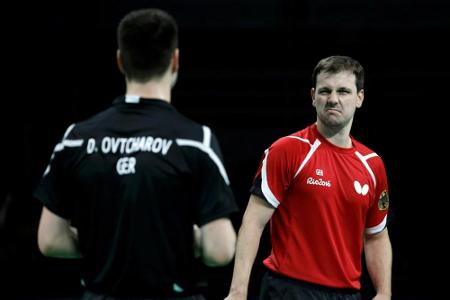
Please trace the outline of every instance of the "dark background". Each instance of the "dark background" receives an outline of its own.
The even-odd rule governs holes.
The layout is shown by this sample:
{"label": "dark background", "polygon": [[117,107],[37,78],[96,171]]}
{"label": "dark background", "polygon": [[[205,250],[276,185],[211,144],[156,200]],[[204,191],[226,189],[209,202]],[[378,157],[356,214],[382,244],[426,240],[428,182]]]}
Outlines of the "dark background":
{"label": "dark background", "polygon": [[[393,285],[394,299],[449,299],[449,227],[445,212],[448,200],[448,151],[446,147],[449,115],[449,67],[450,5],[444,0],[413,1],[409,0],[332,1],[318,0],[271,0],[99,1],[17,2],[3,10],[2,30],[3,78],[1,141],[3,181],[0,202],[0,299],[39,299],[76,297],[80,292],[77,262],[44,258],[38,252],[36,242],[37,225],[41,207],[31,194],[46,166],[54,146],[71,123],[84,119],[109,106],[114,97],[124,92],[124,82],[115,65],[115,28],[120,18],[131,9],[145,7],[166,8],[179,22],[181,67],[178,83],[173,92],[173,104],[180,112],[201,123],[210,126],[219,138],[232,187],[242,211],[232,219],[237,230],[249,196],[248,190],[262,152],[277,138],[302,128],[316,120],[309,94],[311,72],[318,60],[329,55],[350,55],[362,62],[366,72],[365,101],[355,118],[352,134],[383,157],[387,168],[393,217],[389,227],[394,251]],[[203,270],[211,282],[207,292],[211,299],[219,299],[226,295],[232,271],[232,265],[223,268]],[[261,261],[269,251],[269,244],[266,231],[255,265],[250,286],[250,296],[257,295],[263,269]],[[364,295],[371,296],[372,288],[365,272],[363,279]]]}

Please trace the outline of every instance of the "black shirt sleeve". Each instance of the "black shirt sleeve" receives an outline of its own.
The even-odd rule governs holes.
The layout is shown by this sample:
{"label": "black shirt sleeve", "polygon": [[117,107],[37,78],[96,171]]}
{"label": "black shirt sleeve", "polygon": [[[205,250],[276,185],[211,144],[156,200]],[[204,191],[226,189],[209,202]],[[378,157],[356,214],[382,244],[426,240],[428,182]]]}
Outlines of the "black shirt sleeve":
{"label": "black shirt sleeve", "polygon": [[76,149],[71,147],[65,147],[66,141],[70,141],[74,140],[73,132],[71,131],[69,135],[61,140],[55,147],[49,163],[33,195],[36,198],[48,209],[57,215],[68,220],[72,217],[74,201],[73,197],[74,191],[73,186],[73,180],[70,174],[72,160]]}
{"label": "black shirt sleeve", "polygon": [[257,177],[256,177],[251,187],[250,188],[250,193],[255,195],[261,198],[262,199],[266,199],[262,191],[261,186],[262,180],[260,175]]}
{"label": "black shirt sleeve", "polygon": [[198,208],[197,211],[198,213],[196,222],[200,226],[219,218],[228,216],[229,214],[237,211],[238,209],[231,189],[229,185],[228,179],[223,162],[222,156],[218,142],[213,133],[211,139],[211,147],[207,150],[210,152],[199,152],[198,180],[199,186]]}

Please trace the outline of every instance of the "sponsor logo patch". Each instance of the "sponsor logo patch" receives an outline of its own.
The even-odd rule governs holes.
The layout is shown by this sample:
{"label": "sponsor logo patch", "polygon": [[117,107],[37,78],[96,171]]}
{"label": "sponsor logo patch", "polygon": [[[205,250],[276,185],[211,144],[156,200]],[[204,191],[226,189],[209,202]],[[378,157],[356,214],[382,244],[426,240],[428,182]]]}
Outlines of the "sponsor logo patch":
{"label": "sponsor logo patch", "polygon": [[315,185],[327,187],[331,187],[331,182],[328,180],[323,180],[322,178],[316,179],[312,177],[309,177],[306,182],[310,185]]}
{"label": "sponsor logo patch", "polygon": [[387,190],[384,190],[381,194],[378,203],[378,208],[381,210],[387,210],[389,206],[389,198]]}

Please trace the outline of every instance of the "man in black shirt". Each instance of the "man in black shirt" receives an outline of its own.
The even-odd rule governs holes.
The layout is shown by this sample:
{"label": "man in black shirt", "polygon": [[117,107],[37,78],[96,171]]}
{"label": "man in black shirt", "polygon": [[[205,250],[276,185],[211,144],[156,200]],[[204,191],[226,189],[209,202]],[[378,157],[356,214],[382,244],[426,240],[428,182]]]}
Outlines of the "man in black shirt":
{"label": "man in black shirt", "polygon": [[179,58],[176,23],[168,13],[155,9],[132,11],[122,19],[118,28],[118,40],[117,63],[126,80],[126,95],[116,98],[111,107],[84,121],[71,125],[57,145],[35,195],[44,205],[38,231],[38,246],[44,255],[63,258],[82,258],[82,277],[86,288],[85,299],[93,299],[105,296],[117,298],[151,298],[204,299],[195,291],[195,267],[198,255],[207,266],[221,266],[229,263],[234,256],[236,235],[228,216],[237,210],[216,138],[209,128],[198,124],[179,114],[171,104],[171,89],[176,81]]}

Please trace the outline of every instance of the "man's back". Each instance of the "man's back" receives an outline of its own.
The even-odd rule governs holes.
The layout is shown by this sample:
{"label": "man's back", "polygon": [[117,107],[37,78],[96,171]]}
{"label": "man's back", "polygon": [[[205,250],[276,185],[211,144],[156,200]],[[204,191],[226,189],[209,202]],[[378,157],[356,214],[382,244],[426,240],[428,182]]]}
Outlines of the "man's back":
{"label": "man's back", "polygon": [[142,99],[135,97],[121,97],[115,100],[113,107],[68,129],[62,142],[55,149],[55,154],[41,187],[35,194],[48,209],[60,216],[71,220],[79,232],[80,251],[83,257],[83,278],[88,289],[95,292],[128,297],[132,296],[153,297],[192,289],[196,279],[193,275],[196,262],[194,258],[192,224],[202,225],[212,220],[224,217],[236,209],[226,175],[217,141],[209,129],[182,116],[167,102],[155,99]]}

